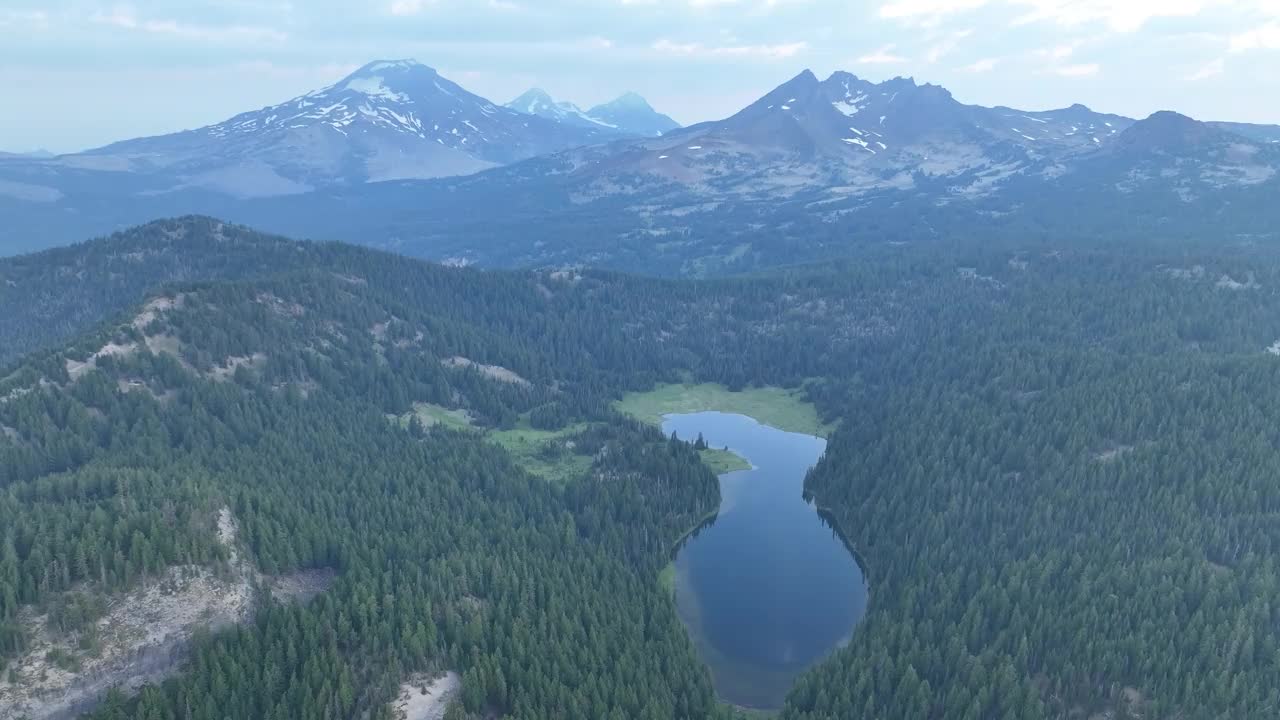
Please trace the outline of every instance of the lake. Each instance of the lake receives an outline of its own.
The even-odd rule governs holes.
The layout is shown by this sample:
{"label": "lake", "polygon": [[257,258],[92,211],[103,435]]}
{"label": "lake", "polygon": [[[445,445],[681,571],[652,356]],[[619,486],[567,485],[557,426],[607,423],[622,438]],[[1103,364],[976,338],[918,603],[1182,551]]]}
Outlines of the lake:
{"label": "lake", "polygon": [[718,514],[683,540],[675,552],[675,598],[679,614],[699,654],[710,669],[717,694],[725,701],[746,708],[779,709],[797,676],[847,642],[866,608],[867,592],[862,571],[842,537],[803,496],[804,476],[823,454],[827,442],[819,437],[781,431],[742,415],[709,412],[664,416],[663,431],[692,442],[700,432],[711,447],[730,449],[748,460],[754,468],[720,475],[721,505]]}

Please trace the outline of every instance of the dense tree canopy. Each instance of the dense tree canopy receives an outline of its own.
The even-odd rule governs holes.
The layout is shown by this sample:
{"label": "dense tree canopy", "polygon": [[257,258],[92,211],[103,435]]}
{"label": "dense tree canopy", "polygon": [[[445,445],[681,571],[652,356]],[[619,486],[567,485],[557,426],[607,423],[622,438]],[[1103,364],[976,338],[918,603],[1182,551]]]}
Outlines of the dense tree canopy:
{"label": "dense tree canopy", "polygon": [[[584,271],[493,273],[435,267],[338,245],[322,245],[238,279],[172,285],[59,351],[37,351],[0,381],[0,650],[10,656],[26,643],[18,608],[39,603],[69,628],[98,612],[93,594],[129,588],[177,564],[219,565],[227,552],[213,539],[216,511],[226,506],[240,522],[242,546],[265,573],[326,566],[340,573],[336,586],[306,606],[266,604],[253,623],[200,640],[185,674],[132,699],[111,698],[98,718],[382,717],[405,674],[449,667],[464,673],[463,711],[526,718],[700,718],[724,714],[656,576],[673,542],[719,502],[715,481],[692,447],[615,415],[609,404],[624,391],[676,379],[800,387],[838,428],[806,485],[866,561],[872,604],[851,643],[798,681],[783,718],[1064,718],[1106,710],[1152,717],[1265,717],[1280,705],[1278,514],[1280,359],[1264,350],[1280,336],[1280,258],[1267,248],[1053,251],[868,249],[857,261],[741,279],[682,283]],[[536,479],[479,434],[387,422],[420,402],[467,410],[480,427],[578,427],[558,450],[587,457],[591,470],[563,486]]]}

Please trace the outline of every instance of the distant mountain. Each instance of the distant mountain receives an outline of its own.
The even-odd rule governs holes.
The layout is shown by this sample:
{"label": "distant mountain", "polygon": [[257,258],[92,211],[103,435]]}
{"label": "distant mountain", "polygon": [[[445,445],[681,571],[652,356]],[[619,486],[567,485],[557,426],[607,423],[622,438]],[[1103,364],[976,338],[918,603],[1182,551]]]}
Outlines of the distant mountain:
{"label": "distant mountain", "polygon": [[128,173],[149,179],[148,194],[160,194],[195,188],[237,197],[255,197],[297,193],[320,188],[396,179],[417,179],[463,175],[555,151],[609,139],[610,133],[531,117],[497,106],[439,75],[434,69],[411,60],[372,62],[333,85],[270,107],[238,115],[215,125],[169,135],[129,140],[51,161],[41,173],[59,189],[60,171]]}
{"label": "distant mountain", "polygon": [[[1157,197],[1175,199],[1185,205],[1192,205],[1207,198],[1223,198],[1224,194],[1249,190],[1264,191],[1275,184],[1280,167],[1280,145],[1252,140],[1248,136],[1223,129],[1222,124],[1204,123],[1174,112],[1162,111],[1135,123],[1123,132],[1104,151],[1083,159],[1060,178],[1050,189],[1085,190],[1096,195],[1106,191],[1119,195],[1133,195],[1146,198],[1145,204],[1151,206]],[[1229,228],[1233,220],[1228,219],[1223,229]]]}
{"label": "distant mountain", "polygon": [[1280,143],[1280,126],[1229,122],[1208,122],[1210,126],[1259,142],[1274,143]]}
{"label": "distant mountain", "polygon": [[590,115],[571,102],[554,100],[544,89],[532,88],[504,106],[510,109],[519,112],[579,127],[591,128],[600,131],[622,133],[617,127]]}
{"label": "distant mountain", "polygon": [[[596,175],[609,177],[598,184],[612,188],[618,176],[642,175],[660,182],[669,181],[711,192],[745,196],[777,196],[820,190],[838,197],[886,189],[905,189],[930,180],[949,178],[957,194],[986,194],[1003,179],[1019,173],[1040,171],[1069,158],[1098,151],[1134,121],[1125,118],[1097,113],[1079,105],[1061,110],[1037,112],[963,105],[943,88],[900,78],[877,84],[840,72],[821,82],[807,70],[728,119],[673,131],[656,140],[641,144],[592,169]],[[589,178],[583,193],[594,193]]]}
{"label": "distant mountain", "polygon": [[673,119],[654,110],[645,99],[634,93],[626,93],[613,101],[599,105],[584,111],[571,102],[555,100],[543,90],[534,88],[508,103],[506,107],[524,113],[580,127],[592,128],[625,136],[655,137],[680,127]]}
{"label": "distant mountain", "polygon": [[656,137],[680,128],[679,124],[671,118],[654,110],[644,98],[635,93],[629,92],[612,101],[593,107],[587,112],[591,117],[596,118],[629,134]]}
{"label": "distant mountain", "polygon": [[1279,190],[1280,148],[1168,112],[1140,121],[1075,105],[1049,112],[965,105],[943,88],[902,78],[874,84],[840,72],[823,81],[806,71],[725,120],[675,130],[666,135],[569,150],[460,179],[366,187],[316,207],[308,196],[264,202],[233,218],[278,232],[358,239],[409,254],[491,266],[590,264],[665,274],[716,274],[842,256],[854,243],[883,242],[1087,242],[1181,238],[1280,238],[1280,212],[1273,200]]}
{"label": "distant mountain", "polygon": [[[369,183],[368,162],[343,141],[351,180],[331,182],[312,192],[240,200],[194,182],[176,188],[158,183],[171,175],[116,172],[104,186],[104,173],[67,165],[100,156],[0,162],[0,248],[7,252],[94,234],[165,215],[207,213],[287,235],[350,240],[423,257],[493,266],[588,264],[659,273],[712,274],[840,256],[852,242],[1023,241],[1033,236],[1054,242],[1205,236],[1279,239],[1280,144],[1271,143],[1265,127],[1202,122],[1167,112],[1139,121],[1075,105],[1047,112],[963,104],[944,88],[901,77],[876,84],[839,71],[823,81],[806,70],[727,119],[671,130],[660,136],[620,138],[616,131],[572,124],[619,119],[605,105],[584,112],[539,93],[526,94],[514,109],[489,106],[420,66],[391,63],[367,67],[339,85],[296,100],[285,126],[308,123],[296,133],[368,143],[390,131],[482,165],[514,155],[485,155],[520,143],[489,144],[489,138],[572,137],[594,141],[465,176]],[[280,145],[267,141],[260,155],[231,137],[258,137],[262,126],[278,127],[283,109],[214,126],[221,147],[241,148],[243,162],[271,162],[272,173],[305,176],[312,146],[272,155]],[[449,119],[410,133],[397,117],[423,108],[395,98],[432,97]],[[144,165],[155,160],[124,143],[101,155]],[[197,178],[189,168],[220,161],[195,150],[180,173]],[[611,105],[615,112],[648,104],[627,97]],[[401,70],[428,87],[399,82]]]}
{"label": "distant mountain", "polygon": [[42,149],[23,152],[12,152],[0,151],[0,158],[19,158],[42,159],[46,159],[55,157],[55,153]]}

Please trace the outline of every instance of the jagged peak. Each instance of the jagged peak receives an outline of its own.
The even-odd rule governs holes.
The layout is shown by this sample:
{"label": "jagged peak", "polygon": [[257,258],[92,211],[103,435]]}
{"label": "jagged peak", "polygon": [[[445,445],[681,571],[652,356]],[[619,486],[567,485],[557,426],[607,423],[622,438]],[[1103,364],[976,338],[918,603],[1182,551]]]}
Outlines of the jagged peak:
{"label": "jagged peak", "polygon": [[628,91],[613,100],[603,104],[605,106],[623,107],[627,108],[646,109],[652,109],[650,103],[642,96],[632,91]]}
{"label": "jagged peak", "polygon": [[853,73],[842,70],[836,70],[828,77],[825,83],[830,83],[847,80],[859,82],[867,82]]}
{"label": "jagged peak", "polygon": [[527,90],[509,102],[506,106],[524,105],[537,101],[542,101],[554,105],[556,100],[547,92],[541,88],[534,87]]}
{"label": "jagged peak", "polygon": [[790,80],[783,85],[803,84],[801,85],[815,85],[820,82],[812,70],[806,68]]}
{"label": "jagged peak", "polygon": [[807,96],[809,92],[819,87],[821,83],[811,70],[806,69],[789,80],[778,86],[762,98],[759,102],[769,99],[775,99],[779,95],[786,95]]}

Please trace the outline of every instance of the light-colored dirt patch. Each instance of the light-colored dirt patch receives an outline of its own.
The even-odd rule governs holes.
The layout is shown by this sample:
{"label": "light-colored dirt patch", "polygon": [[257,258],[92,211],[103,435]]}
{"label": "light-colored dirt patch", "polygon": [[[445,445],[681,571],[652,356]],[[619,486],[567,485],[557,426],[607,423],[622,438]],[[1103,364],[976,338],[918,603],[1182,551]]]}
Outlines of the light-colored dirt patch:
{"label": "light-colored dirt patch", "polygon": [[404,349],[411,346],[421,344],[425,336],[421,331],[416,331],[413,340],[401,339],[396,341],[394,344],[395,348]]}
{"label": "light-colored dirt patch", "polygon": [[513,371],[500,366],[477,363],[467,358],[460,356],[456,356],[441,361],[444,365],[455,368],[473,368],[490,378],[503,382],[526,386],[531,385],[528,381]]}
{"label": "light-colored dirt patch", "polygon": [[349,284],[360,285],[367,285],[367,280],[358,276],[343,274],[333,273],[333,276],[337,279]]}
{"label": "light-colored dirt patch", "polygon": [[[218,572],[198,566],[178,566],[131,592],[109,598],[106,614],[95,623],[101,650],[93,657],[78,649],[78,636],[53,636],[44,618],[27,607],[19,618],[28,627],[32,642],[28,651],[8,666],[16,673],[17,683],[8,683],[7,672],[0,675],[0,718],[27,718],[31,720],[68,720],[92,709],[111,688],[118,687],[130,694],[145,684],[159,682],[179,671],[186,658],[190,639],[199,628],[215,630],[248,620],[255,608],[255,586],[265,587],[283,601],[306,602],[332,586],[337,574],[329,569],[311,570],[274,577],[260,575],[242,555],[237,544],[238,526],[229,508],[221,508],[216,519],[217,540],[228,549],[228,572]],[[48,658],[51,651],[77,657],[81,667],[73,671],[63,670]]]}
{"label": "light-colored dirt patch", "polygon": [[1237,281],[1229,275],[1223,274],[1215,285],[1218,289],[1239,290],[1261,289],[1261,285],[1256,280],[1254,273],[1248,273],[1244,282]]}
{"label": "light-colored dirt patch", "polygon": [[279,315],[287,317],[300,317],[305,314],[305,309],[300,305],[296,303],[286,301],[279,297],[271,293],[262,292],[257,295],[255,299],[258,303],[266,305],[274,312]]}
{"label": "light-colored dirt patch", "polygon": [[259,368],[266,360],[266,355],[259,352],[249,356],[233,356],[225,359],[222,364],[211,369],[208,376],[215,380],[225,381],[231,378],[240,367],[246,367],[252,369]]}
{"label": "light-colored dirt patch", "polygon": [[305,604],[318,595],[330,589],[336,581],[337,573],[331,569],[326,568],[301,571],[284,575],[265,578],[266,584],[273,596],[282,601]]}
{"label": "light-colored dirt patch", "polygon": [[181,360],[181,353],[182,345],[180,340],[175,336],[168,334],[159,334],[145,337],[145,341],[148,348],[154,355],[167,354],[172,356]]}
{"label": "light-colored dirt patch", "polygon": [[570,282],[575,283],[581,280],[581,276],[576,269],[570,269],[572,268],[552,271],[549,276],[553,280]]}
{"label": "light-colored dirt patch", "polygon": [[1228,574],[1232,572],[1232,570],[1229,566],[1217,563],[1211,560],[1205,560],[1206,564],[1211,572],[1218,575]]}
{"label": "light-colored dirt patch", "polygon": [[1004,284],[992,276],[980,274],[977,268],[969,267],[961,267],[957,269],[957,274],[963,278],[989,284],[990,285],[997,288],[1002,288]]}
{"label": "light-colored dirt patch", "polygon": [[1206,269],[1201,265],[1195,265],[1190,268],[1163,268],[1170,276],[1176,279],[1189,280],[1196,280],[1201,278],[1206,274]]}
{"label": "light-colored dirt patch", "polygon": [[[19,387],[13,389],[7,394],[0,398],[0,404],[3,404],[21,397],[34,391],[35,388],[31,387]],[[1277,341],[1277,345],[1280,346],[1280,341]]]}
{"label": "light-colored dirt patch", "polygon": [[1224,274],[1215,284],[1217,288],[1221,289],[1238,290],[1245,289],[1246,285],[1235,280],[1228,275]]}
{"label": "light-colored dirt patch", "polygon": [[1113,461],[1126,454],[1132,452],[1135,448],[1130,445],[1119,445],[1109,449],[1098,453],[1094,455],[1094,459],[1104,463]]}
{"label": "light-colored dirt patch", "polygon": [[[218,538],[230,551],[230,573],[223,577],[207,568],[188,566],[170,568],[163,576],[134,590],[108,599],[107,614],[96,622],[101,651],[91,658],[77,649],[77,638],[52,636],[44,621],[28,609],[23,618],[31,630],[32,642],[29,651],[10,664],[19,682],[0,684],[0,717],[25,717],[35,720],[71,718],[90,709],[114,686],[132,693],[144,684],[157,682],[177,671],[185,657],[188,641],[199,627],[217,629],[246,620],[252,612],[254,571],[242,559],[235,545],[236,525],[228,509],[222,509],[217,520]],[[76,671],[63,670],[49,660],[49,652],[58,650],[78,657],[82,666]]]}
{"label": "light-colored dirt patch", "polygon": [[443,676],[433,679],[424,675],[415,675],[402,685],[400,694],[392,708],[396,717],[402,720],[442,720],[449,705],[461,690],[461,678],[456,672],[448,671]]}
{"label": "light-colored dirt patch", "polygon": [[132,321],[132,326],[137,330],[141,331],[163,314],[176,307],[181,307],[185,298],[181,293],[172,297],[157,297],[147,302],[139,313]]}
{"label": "light-colored dirt patch", "polygon": [[136,343],[119,344],[110,342],[97,351],[85,361],[79,361],[69,358],[65,359],[65,366],[68,374],[73,382],[91,370],[97,367],[96,362],[99,358],[109,356],[124,356],[135,352],[138,348]]}
{"label": "light-colored dirt patch", "polygon": [[[161,393],[158,393],[148,385],[142,381],[137,379],[122,379],[117,381],[117,388],[121,393],[134,392],[146,393],[161,403],[167,403],[173,400],[177,396],[177,392],[173,390],[168,390]],[[97,408],[89,408],[91,415]]]}

